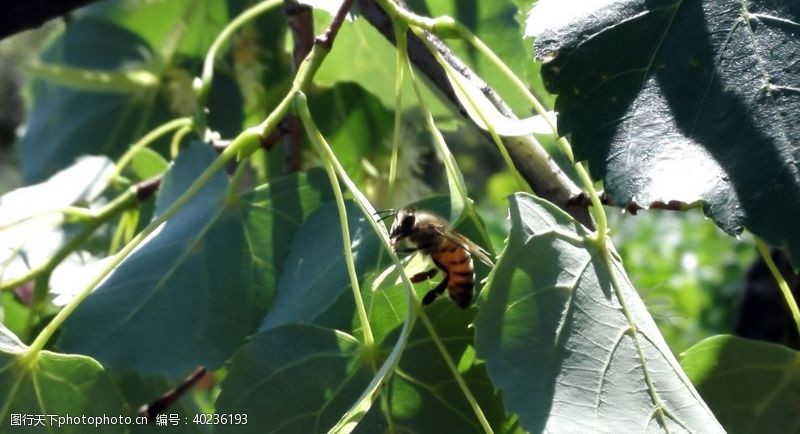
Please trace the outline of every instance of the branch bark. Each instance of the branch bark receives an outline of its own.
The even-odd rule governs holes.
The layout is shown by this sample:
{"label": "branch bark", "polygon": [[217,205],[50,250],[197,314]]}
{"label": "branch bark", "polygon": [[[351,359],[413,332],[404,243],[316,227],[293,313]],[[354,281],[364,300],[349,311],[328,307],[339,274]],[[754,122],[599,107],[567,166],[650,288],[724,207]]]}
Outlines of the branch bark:
{"label": "branch bark", "polygon": [[3,12],[0,16],[0,39],[22,31],[39,27],[49,20],[66,14],[78,8],[97,0],[27,0],[25,1],[12,1],[6,2],[3,6]]}
{"label": "branch bark", "polygon": [[[588,211],[586,204],[573,199],[580,195],[581,191],[553,160],[549,155],[532,136],[504,137],[503,142],[516,168],[535,193],[560,207],[581,223],[590,228],[595,227]],[[444,71],[422,41],[409,32],[408,37],[408,49],[409,57],[415,66],[423,73],[445,98],[453,104],[468,122],[472,122],[457,97]],[[466,82],[478,89],[495,105],[500,112],[510,118],[515,117],[508,106],[486,82],[465,64],[436,36],[426,32],[426,37],[448,63],[465,78]],[[389,16],[374,0],[357,0],[362,16],[388,40],[395,45],[393,25]],[[483,135],[491,142],[491,137],[487,131]]]}
{"label": "branch bark", "polygon": [[[311,50],[314,43],[313,9],[309,5],[301,4],[296,0],[284,0],[284,12],[286,16],[288,25],[291,31],[294,45],[293,52],[293,73],[296,73],[299,66]],[[287,133],[285,140],[286,160],[286,173],[296,172],[302,169],[302,155],[304,138],[303,128],[297,116],[288,113],[282,124]]]}

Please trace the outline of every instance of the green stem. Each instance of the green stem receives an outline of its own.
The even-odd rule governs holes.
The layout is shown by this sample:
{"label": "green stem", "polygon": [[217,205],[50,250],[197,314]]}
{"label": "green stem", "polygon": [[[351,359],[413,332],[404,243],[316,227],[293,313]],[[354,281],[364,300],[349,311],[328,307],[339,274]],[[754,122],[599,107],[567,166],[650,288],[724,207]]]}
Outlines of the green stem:
{"label": "green stem", "polygon": [[764,241],[754,235],[756,246],[763,259],[767,265],[783,295],[785,301],[790,310],[799,334],[800,332],[800,311],[792,292],[788,284],[775,263],[772,258],[768,247],[764,242]]}
{"label": "green stem", "polygon": [[[372,403],[392,374],[398,363],[409,338],[417,317],[417,311],[416,306],[418,302],[413,286],[409,278],[404,272],[400,274],[406,292],[408,303],[405,319],[398,338],[392,350],[370,383],[359,398],[328,433],[335,433],[350,432],[369,409]],[[384,226],[375,221],[375,209],[351,179],[326,142],[320,141],[323,145],[322,150],[326,155],[326,160],[332,163],[340,179],[347,187],[353,196],[366,219],[381,242],[384,249],[398,269],[402,269],[402,263],[391,247],[387,230]],[[297,108],[301,118],[311,118],[304,93],[299,92],[297,96]]]}
{"label": "green stem", "polygon": [[95,213],[88,209],[82,207],[66,206],[66,207],[51,209],[29,215],[24,216],[0,226],[0,231],[6,230],[12,227],[33,219],[53,214],[61,214],[76,221],[83,221],[90,220],[95,217]]}
{"label": "green stem", "polygon": [[115,170],[111,176],[111,179],[118,179],[122,171],[130,162],[140,150],[148,146],[162,136],[173,130],[190,126],[193,122],[191,118],[185,117],[169,121],[161,125],[150,131],[128,149],[117,162]]}
{"label": "green stem", "polygon": [[477,114],[482,122],[486,126],[491,137],[502,157],[508,169],[513,175],[520,189],[530,193],[530,188],[525,182],[517,170],[507,150],[496,131],[489,120],[481,105],[476,102],[455,75],[451,67],[444,59],[436,48],[431,45],[429,41],[417,26],[411,29],[417,37],[428,49],[442,68],[451,84],[457,88],[460,92],[465,97],[466,101]]}
{"label": "green stem", "polygon": [[357,311],[364,335],[364,343],[367,348],[372,348],[374,344],[374,339],[362,296],[352,253],[352,243],[349,230],[348,219],[343,196],[331,157],[325,150],[329,146],[316,125],[308,108],[304,93],[298,93],[297,98],[298,114],[309,138],[316,148],[322,160],[334,193],[338,210],[343,244],[343,251]]}
{"label": "green stem", "polygon": [[[376,0],[381,7],[394,19],[416,27],[436,33],[455,33],[472,45],[498,67],[503,74],[507,76],[517,89],[528,101],[537,113],[543,117],[554,134],[558,135],[557,127],[549,116],[546,108],[530,91],[521,79],[482,41],[467,28],[450,17],[444,16],[435,19],[419,16],[401,7],[391,0]],[[598,246],[604,246],[608,228],[607,217],[603,208],[602,203],[587,170],[579,163],[575,164],[574,157],[570,144],[564,137],[560,137],[557,142],[559,148],[575,166],[577,172],[582,185],[587,192],[592,205],[589,211],[596,221],[597,231],[595,236]],[[439,53],[433,48],[428,48],[435,56]],[[423,42],[427,44],[426,38],[420,37]],[[451,83],[455,81],[457,86],[458,80],[450,79]],[[446,73],[449,68],[443,67]]]}
{"label": "green stem", "polygon": [[[407,52],[401,50],[400,55],[414,90],[429,129],[445,166],[448,182],[451,187],[451,196],[455,195],[462,201],[465,214],[474,224],[480,234],[484,244],[493,250],[490,238],[478,217],[472,202],[468,197],[462,174],[455,163],[454,158],[436,125],[430,111],[428,110],[413,71]],[[400,32],[396,39],[398,46],[406,44],[406,32]],[[460,220],[461,215],[450,215],[453,224]],[[403,27],[399,22],[395,21],[394,28]]]}
{"label": "green stem", "polygon": [[178,155],[180,151],[180,146],[181,142],[185,136],[193,130],[192,125],[187,125],[177,130],[174,134],[170,144],[170,157],[174,160]]}
{"label": "green stem", "polygon": [[40,276],[51,272],[70,254],[77,249],[94,233],[96,229],[122,211],[133,206],[137,203],[137,198],[136,193],[132,190],[128,190],[127,192],[119,196],[92,215],[93,216],[81,230],[65,244],[51,257],[44,263],[15,278],[0,283],[0,292],[15,288]]}
{"label": "green stem", "polygon": [[206,54],[200,79],[195,81],[195,91],[198,101],[198,112],[197,110],[198,125],[201,129],[205,129],[205,108],[210,88],[213,80],[215,59],[219,50],[226,41],[241,27],[261,14],[266,12],[282,4],[282,0],[266,0],[248,8],[227,24],[214,40]]}
{"label": "green stem", "polygon": [[404,26],[394,25],[396,45],[396,63],[395,68],[396,74],[395,93],[395,109],[394,126],[389,173],[387,201],[386,206],[390,207],[394,206],[394,198],[400,142],[402,138],[402,89],[404,81],[404,54],[407,49],[407,40],[404,36],[406,29]]}
{"label": "green stem", "polygon": [[449,369],[453,375],[458,385],[479,421],[482,427],[487,434],[494,433],[490,425],[483,412],[458,369],[440,338],[435,328],[425,312],[424,308],[420,305],[418,300],[416,300],[420,318]]}
{"label": "green stem", "polygon": [[40,333],[29,348],[25,357],[32,363],[58,328],[91,292],[93,288],[109,274],[117,266],[149,235],[158,227],[181,209],[193,197],[198,193],[207,182],[233,158],[247,156],[259,148],[263,138],[269,135],[277,126],[288,110],[296,92],[309,86],[314,75],[329,51],[316,43],[311,52],[304,60],[296,75],[291,89],[279,104],[262,123],[257,126],[248,128],[238,135],[190,186],[187,190],[170,205],[165,211],[149,224],[126,245],[120,250],[100,273],[66,305]]}
{"label": "green stem", "polygon": [[[163,223],[174,215],[196,194],[201,190],[204,186],[218,171],[224,167],[225,163],[236,155],[236,147],[229,145],[223,152],[189,187],[183,194],[179,197],[161,214],[149,224],[116,254],[94,279],[75,296],[43,329],[26,352],[25,359],[33,363],[40,352],[55,332],[61,325],[100,282],[126,258],[129,254]],[[135,200],[135,193],[132,189],[127,194],[132,194]]]}

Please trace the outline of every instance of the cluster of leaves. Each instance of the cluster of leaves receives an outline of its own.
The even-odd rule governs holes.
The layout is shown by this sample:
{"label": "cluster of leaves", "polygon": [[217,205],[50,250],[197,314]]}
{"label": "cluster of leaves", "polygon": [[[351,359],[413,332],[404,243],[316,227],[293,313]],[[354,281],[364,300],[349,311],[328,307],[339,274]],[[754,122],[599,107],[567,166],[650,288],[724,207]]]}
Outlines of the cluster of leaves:
{"label": "cluster of leaves", "polygon": [[[267,13],[250,15],[216,64],[213,86],[203,60],[238,14],[254,11],[245,0],[147,2],[126,0],[95,4],[78,12],[32,67],[32,111],[20,146],[23,176],[31,185],[0,199],[0,247],[3,324],[0,328],[0,428],[10,429],[12,414],[129,415],[202,365],[220,382],[166,410],[181,415],[175,432],[207,432],[210,427],[192,423],[194,413],[247,414],[247,424],[214,425],[213,432],[437,432],[443,427],[455,432],[587,431],[596,430],[717,432],[796,428],[797,353],[786,349],[727,336],[712,337],[690,348],[678,363],[634,287],[605,231],[607,219],[601,207],[591,209],[601,231],[594,233],[553,204],[524,192],[509,197],[509,229],[502,246],[495,268],[477,267],[478,280],[487,282],[474,307],[462,311],[444,298],[421,311],[418,298],[432,287],[429,282],[411,286],[406,274],[430,267],[418,257],[400,265],[361,190],[376,202],[392,193],[396,201],[417,199],[432,188],[417,180],[420,160],[442,161],[450,196],[425,199],[416,205],[452,217],[458,230],[492,251],[492,240],[467,195],[468,188],[444,141],[478,132],[465,124],[443,135],[436,127],[455,125],[453,111],[413,77],[394,87],[405,58],[361,16],[344,23],[327,58],[317,45],[299,72],[316,86],[292,78],[287,26],[276,0],[257,3]],[[618,205],[689,207],[698,203],[726,231],[739,234],[745,227],[797,256],[798,226],[791,224],[799,184],[790,156],[797,154],[793,91],[799,87],[797,66],[776,67],[776,59],[792,58],[799,43],[789,29],[800,20],[799,6],[775,0],[743,11],[720,0],[682,2],[630,0],[565,12],[554,0],[537,5],[527,23],[543,67],[529,60],[530,41],[521,39],[524,3],[419,0],[409,6],[424,16],[450,15],[477,35],[540,95],[542,82],[558,95],[559,130],[572,136],[578,161],[585,160]],[[324,166],[284,176],[284,149],[254,151],[252,144],[270,133],[292,103],[312,142],[306,157]],[[487,76],[516,112],[527,112],[529,101],[476,45],[456,39],[449,41],[456,54]],[[379,1],[394,21],[417,32],[436,28],[419,16],[398,14],[389,1]],[[219,155],[188,126],[200,123],[232,141]],[[387,143],[404,136],[423,140],[400,150],[400,164],[393,163]],[[492,129],[487,107],[465,101],[475,124]],[[597,195],[581,164],[570,171],[595,200]],[[147,426],[102,426],[108,432],[147,431]],[[154,205],[144,195],[154,176],[159,178]],[[399,171],[406,184],[387,185],[387,171]],[[324,12],[314,11],[319,33],[331,19]],[[780,49],[761,50],[764,37],[781,41]],[[761,66],[749,69],[728,59],[746,59]],[[446,36],[465,35],[456,28],[438,27]],[[699,337],[671,341],[681,350]],[[775,175],[768,183],[753,180],[763,172]],[[85,432],[85,426],[68,426],[66,432]],[[231,176],[222,169],[236,156]],[[343,200],[340,181],[351,191]],[[42,209],[22,209],[33,201]],[[504,180],[516,180],[510,167]]]}

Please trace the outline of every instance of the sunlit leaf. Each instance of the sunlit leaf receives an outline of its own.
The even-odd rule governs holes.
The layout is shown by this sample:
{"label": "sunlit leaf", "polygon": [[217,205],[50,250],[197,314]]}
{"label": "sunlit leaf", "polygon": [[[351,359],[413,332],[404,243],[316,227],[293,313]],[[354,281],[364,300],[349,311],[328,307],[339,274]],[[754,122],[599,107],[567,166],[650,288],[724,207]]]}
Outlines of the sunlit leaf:
{"label": "sunlit leaf", "polygon": [[[9,331],[0,323],[0,432],[38,432],[81,433],[89,432],[118,433],[128,432],[125,423],[92,425],[88,427],[79,423],[58,425],[58,416],[67,416],[93,418],[106,416],[133,416],[109,377],[96,361],[86,356],[42,351],[35,362],[29,365],[21,362],[27,348]],[[25,418],[26,426],[21,426],[20,417]],[[42,425],[33,427],[40,419]]]}
{"label": "sunlit leaf", "polygon": [[[512,197],[510,209],[511,228],[507,246],[492,273],[479,303],[479,311],[475,322],[478,357],[485,359],[490,378],[503,393],[509,409],[519,414],[522,427],[530,431],[658,431],[723,432],[721,428],[677,363],[617,260],[612,259],[613,271],[608,269],[601,255],[586,237],[587,230],[555,206],[526,194],[519,193]],[[615,273],[620,286],[616,291],[609,272]]]}
{"label": "sunlit leaf", "polygon": [[[26,273],[31,269],[41,265],[51,258],[68,237],[62,227],[64,219],[60,211],[69,206],[86,206],[94,202],[107,186],[114,169],[114,163],[104,156],[85,156],[78,159],[74,164],[52,176],[44,182],[14,190],[0,197],[0,281],[8,280]],[[76,252],[66,258],[63,267],[94,261],[87,252]]]}

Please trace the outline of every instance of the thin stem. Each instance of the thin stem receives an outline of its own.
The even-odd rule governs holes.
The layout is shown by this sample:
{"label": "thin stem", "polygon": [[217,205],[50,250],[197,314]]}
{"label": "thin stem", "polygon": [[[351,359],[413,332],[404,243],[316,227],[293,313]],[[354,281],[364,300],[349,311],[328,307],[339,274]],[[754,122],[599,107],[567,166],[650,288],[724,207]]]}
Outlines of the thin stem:
{"label": "thin stem", "polygon": [[417,300],[418,312],[420,319],[427,330],[449,369],[452,373],[458,385],[479,421],[482,427],[487,434],[494,433],[490,425],[478,403],[465,381],[440,338],[435,328],[426,314],[424,309]]}
{"label": "thin stem", "polygon": [[402,91],[404,80],[405,63],[404,59],[407,48],[407,40],[404,35],[407,28],[404,26],[394,25],[396,45],[396,60],[395,69],[396,73],[395,94],[395,111],[394,126],[390,164],[389,171],[387,200],[386,206],[390,208],[394,205],[394,196],[396,184],[397,170],[400,142],[402,138]]}
{"label": "thin stem", "polygon": [[451,84],[465,97],[466,101],[477,114],[482,122],[486,126],[491,137],[502,157],[508,169],[513,175],[520,189],[527,192],[531,192],[529,187],[522,178],[515,166],[507,150],[496,131],[489,120],[482,106],[476,103],[470,94],[464,87],[460,80],[455,76],[451,66],[446,62],[439,52],[431,45],[429,41],[417,26],[411,29],[417,37],[428,49],[445,72]]}
{"label": "thin stem", "polygon": [[[350,432],[371,406],[372,403],[381,390],[382,385],[388,381],[397,365],[407,343],[417,317],[417,310],[415,306],[419,303],[416,297],[413,286],[409,278],[404,272],[400,274],[405,289],[408,303],[405,319],[398,338],[392,350],[360,397],[328,432],[331,433]],[[402,262],[391,247],[388,232],[385,227],[375,220],[375,209],[352,180],[331,149],[323,140],[322,150],[333,165],[339,178],[353,195],[359,207],[390,258],[398,269],[402,268]],[[311,118],[304,93],[300,92],[297,96],[297,107],[301,117]]]}
{"label": "thin stem", "polygon": [[[451,190],[451,197],[454,195],[460,199],[463,205],[461,212],[471,219],[481,236],[483,243],[491,249],[491,241],[489,236],[478,217],[473,204],[469,197],[463,180],[463,176],[455,163],[454,158],[437,127],[430,111],[428,110],[406,52],[399,52],[424,116],[428,127],[443,161]],[[406,33],[401,31],[398,35],[397,43],[405,45]],[[460,212],[458,215],[450,215],[453,224],[462,217]],[[395,21],[395,28],[404,26]],[[455,211],[451,206],[451,214]]]}
{"label": "thin stem", "polygon": [[208,93],[212,84],[214,71],[214,64],[217,53],[222,46],[239,28],[259,15],[281,4],[283,0],[266,0],[247,9],[240,14],[230,22],[226,26],[218,35],[213,42],[206,54],[200,79],[195,84],[195,91],[198,98],[198,114],[200,118],[200,126],[205,129],[205,107]]}
{"label": "thin stem", "polygon": [[[213,177],[216,172],[224,167],[225,163],[236,155],[236,147],[230,146],[193,182],[185,192],[160,215],[155,219],[117,253],[93,280],[80,291],[43,329],[28,349],[24,358],[32,363],[36,360],[38,354],[61,325],[102,280],[113,270],[145,239],[162,224],[176,213]],[[131,188],[126,194],[136,198],[136,192]]]}
{"label": "thin stem", "polygon": [[93,218],[73,237],[65,244],[59,248],[57,252],[42,264],[30,270],[26,273],[9,280],[0,283],[0,292],[12,289],[37,278],[42,275],[48,274],[66,258],[71,253],[76,250],[94,233],[96,229],[122,211],[137,204],[137,196],[134,190],[132,189],[116,198],[94,214]]}
{"label": "thin stem", "polygon": [[[27,351],[25,357],[28,363],[35,363],[39,353],[59,327],[102,280],[113,270],[148,236],[157,228],[176,213],[191,200],[217,172],[223,168],[227,162],[236,157],[247,157],[260,147],[263,140],[276,128],[278,123],[286,114],[296,92],[309,86],[314,75],[329,51],[324,44],[316,44],[297,72],[291,89],[279,104],[262,123],[255,127],[248,128],[238,135],[205,170],[194,181],[184,193],[180,196],[160,215],[149,224],[116,254],[103,270],[64,307],[39,334]],[[328,43],[336,36],[336,32],[327,31]],[[136,198],[135,191],[132,196]]]}
{"label": "thin stem", "polygon": [[178,155],[180,151],[180,146],[181,142],[185,136],[193,130],[192,125],[186,125],[175,132],[171,141],[170,146],[170,157],[174,160]]}
{"label": "thin stem", "polygon": [[788,284],[775,263],[772,258],[768,247],[764,242],[764,241],[754,235],[757,248],[763,259],[767,265],[783,295],[785,301],[792,315],[799,334],[800,332],[800,311],[792,292]]}
{"label": "thin stem", "polygon": [[297,99],[299,116],[309,138],[316,148],[322,160],[334,193],[338,210],[342,236],[344,255],[357,312],[364,335],[364,343],[367,348],[374,347],[374,339],[362,296],[352,253],[352,244],[344,200],[331,157],[324,149],[329,146],[316,126],[308,108],[305,96],[299,92]]}
{"label": "thin stem", "polygon": [[115,170],[111,176],[111,179],[118,179],[122,171],[130,162],[140,150],[148,146],[162,136],[173,130],[192,125],[192,118],[184,117],[169,121],[157,127],[149,132],[127,150],[118,161]]}
{"label": "thin stem", "polygon": [[6,230],[12,227],[30,220],[53,214],[61,214],[79,221],[89,220],[95,217],[96,213],[89,209],[81,207],[67,206],[66,207],[51,209],[21,217],[17,219],[4,224],[0,226],[0,231]]}

